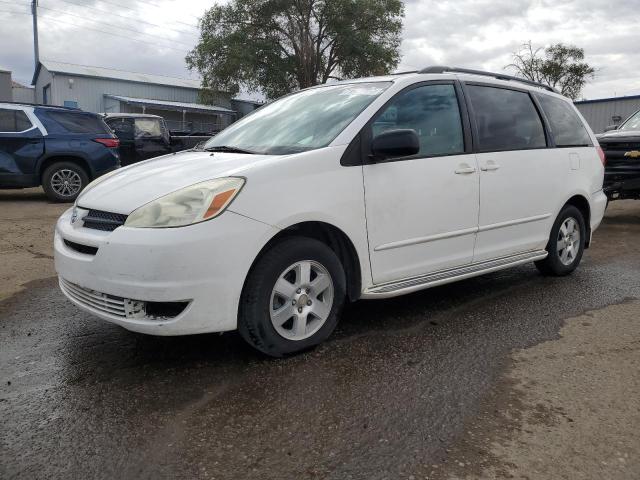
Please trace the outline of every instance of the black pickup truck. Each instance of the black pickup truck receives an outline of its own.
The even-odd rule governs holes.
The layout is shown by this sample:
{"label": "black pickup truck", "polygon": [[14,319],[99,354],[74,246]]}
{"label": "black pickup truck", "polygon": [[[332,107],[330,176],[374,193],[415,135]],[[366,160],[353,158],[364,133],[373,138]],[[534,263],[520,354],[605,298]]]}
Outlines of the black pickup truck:
{"label": "black pickup truck", "polygon": [[608,126],[606,132],[597,136],[599,143],[605,154],[606,160],[604,187],[604,191],[609,200],[624,199],[640,199],[640,109],[618,126]]}
{"label": "black pickup truck", "polygon": [[156,115],[136,113],[111,113],[103,115],[104,121],[113,131],[120,141],[120,160],[123,167],[144,160],[192,148],[198,144],[209,139],[213,134],[194,134],[190,132],[169,132],[163,118]]}

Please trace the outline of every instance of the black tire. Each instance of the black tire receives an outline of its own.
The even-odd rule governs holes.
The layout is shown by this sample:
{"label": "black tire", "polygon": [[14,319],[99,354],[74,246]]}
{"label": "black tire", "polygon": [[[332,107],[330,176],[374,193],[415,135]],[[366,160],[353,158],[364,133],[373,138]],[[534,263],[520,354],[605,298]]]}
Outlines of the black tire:
{"label": "black tire", "polygon": [[[238,324],[239,333],[248,343],[258,350],[272,357],[280,357],[312,348],[327,339],[335,328],[346,297],[346,280],[344,270],[340,261],[333,251],[323,243],[314,239],[303,237],[290,237],[274,245],[257,260],[247,278],[240,301]],[[333,302],[328,316],[324,323],[314,334],[307,338],[298,340],[291,340],[279,334],[271,321],[270,310],[273,306],[272,290],[280,277],[293,263],[311,261],[321,265],[329,274],[333,283]]]}
{"label": "black tire", "polygon": [[[67,161],[60,161],[48,166],[45,170],[42,176],[42,186],[48,198],[54,202],[73,202],[82,190],[86,187],[89,182],[89,176],[85,169],[75,163]],[[70,194],[64,194],[60,187],[53,186],[54,178],[58,179],[61,174],[69,175],[68,172],[73,172],[72,178],[80,182],[76,189],[76,183],[73,183],[73,188]]]}
{"label": "black tire", "polygon": [[[584,252],[586,237],[586,230],[584,217],[579,209],[572,205],[566,205],[559,214],[552,228],[546,249],[548,256],[543,260],[535,262],[535,265],[542,274],[552,276],[564,276],[570,274],[576,269],[580,262]],[[577,252],[573,249],[575,253],[569,264],[562,263],[561,254],[558,250],[558,243],[562,240],[560,230],[564,223],[570,219],[574,219],[578,225],[578,229],[580,236],[578,244]]]}

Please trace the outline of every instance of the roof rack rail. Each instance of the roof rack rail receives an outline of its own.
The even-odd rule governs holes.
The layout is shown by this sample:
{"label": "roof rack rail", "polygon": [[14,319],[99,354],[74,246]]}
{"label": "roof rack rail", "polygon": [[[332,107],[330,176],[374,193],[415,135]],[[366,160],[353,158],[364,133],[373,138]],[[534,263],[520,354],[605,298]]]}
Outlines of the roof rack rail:
{"label": "roof rack rail", "polygon": [[7,101],[0,101],[0,104],[19,105],[34,107],[42,107],[58,109],[71,110],[82,110],[77,107],[69,107],[57,105],[44,104],[40,103],[23,102]]}
{"label": "roof rack rail", "polygon": [[549,86],[541,83],[506,74],[489,72],[480,70],[467,69],[463,68],[442,66],[431,66],[423,69],[418,72],[424,74],[433,74],[449,72],[454,73],[462,73],[469,74],[492,77],[500,80],[515,81],[529,85],[539,87],[552,92],[558,93],[556,90]]}

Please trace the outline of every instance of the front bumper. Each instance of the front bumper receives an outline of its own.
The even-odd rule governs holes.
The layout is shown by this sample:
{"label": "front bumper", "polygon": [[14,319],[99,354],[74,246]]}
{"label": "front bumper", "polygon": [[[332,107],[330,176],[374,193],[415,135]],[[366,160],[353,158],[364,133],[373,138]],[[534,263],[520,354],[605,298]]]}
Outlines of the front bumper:
{"label": "front bumper", "polygon": [[[55,268],[60,278],[62,292],[76,305],[102,319],[138,332],[159,335],[179,335],[232,330],[236,328],[239,299],[246,276],[253,261],[264,244],[277,232],[276,228],[228,211],[216,219],[187,227],[154,229],[119,227],[112,232],[108,232],[85,228],[81,219],[87,212],[80,209],[79,219],[71,223],[72,209],[68,209],[60,218],[56,226],[54,245]],[[186,306],[174,317],[144,314],[144,302],[176,302]],[[98,249],[94,254],[81,252],[68,245],[77,244]]]}

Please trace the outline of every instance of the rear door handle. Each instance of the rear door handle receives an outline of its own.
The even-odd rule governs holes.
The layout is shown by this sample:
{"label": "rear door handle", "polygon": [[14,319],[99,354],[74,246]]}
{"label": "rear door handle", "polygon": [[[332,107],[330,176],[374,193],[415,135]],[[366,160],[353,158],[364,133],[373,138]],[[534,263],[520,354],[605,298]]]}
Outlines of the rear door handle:
{"label": "rear door handle", "polygon": [[455,174],[470,174],[475,172],[476,170],[475,168],[465,163],[458,165],[458,169],[455,170]]}
{"label": "rear door handle", "polygon": [[481,170],[484,171],[491,171],[498,170],[500,167],[500,165],[492,161],[487,162],[484,166],[481,166]]}

